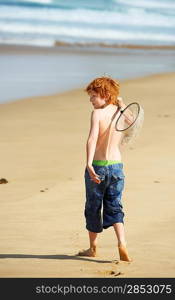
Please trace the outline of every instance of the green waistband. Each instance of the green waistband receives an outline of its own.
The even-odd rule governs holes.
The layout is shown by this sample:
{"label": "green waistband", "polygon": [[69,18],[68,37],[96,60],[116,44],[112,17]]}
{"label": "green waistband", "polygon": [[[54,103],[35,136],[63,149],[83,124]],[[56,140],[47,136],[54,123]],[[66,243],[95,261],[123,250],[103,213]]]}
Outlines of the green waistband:
{"label": "green waistband", "polygon": [[106,166],[119,163],[123,163],[121,161],[117,160],[93,160],[93,164],[99,166]]}

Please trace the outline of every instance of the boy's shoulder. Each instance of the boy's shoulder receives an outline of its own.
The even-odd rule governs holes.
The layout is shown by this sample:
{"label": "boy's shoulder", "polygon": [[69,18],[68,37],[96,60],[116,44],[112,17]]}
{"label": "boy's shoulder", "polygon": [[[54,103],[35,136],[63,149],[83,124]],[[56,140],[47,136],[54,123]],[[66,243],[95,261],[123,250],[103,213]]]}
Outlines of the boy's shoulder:
{"label": "boy's shoulder", "polygon": [[92,112],[92,114],[96,115],[100,115],[102,110],[103,109],[97,108],[99,109],[94,109]]}
{"label": "boy's shoulder", "polygon": [[101,109],[94,109],[91,113],[91,117],[94,119],[99,119],[101,115]]}

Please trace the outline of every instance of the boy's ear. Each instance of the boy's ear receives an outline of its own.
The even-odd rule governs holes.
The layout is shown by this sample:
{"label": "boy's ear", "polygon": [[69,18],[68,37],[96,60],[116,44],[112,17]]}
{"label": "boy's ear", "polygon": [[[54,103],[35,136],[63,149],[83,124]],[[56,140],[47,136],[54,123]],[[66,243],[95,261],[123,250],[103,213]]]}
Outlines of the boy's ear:
{"label": "boy's ear", "polygon": [[105,96],[106,101],[108,101],[110,97],[110,93],[108,92],[106,92],[106,98]]}

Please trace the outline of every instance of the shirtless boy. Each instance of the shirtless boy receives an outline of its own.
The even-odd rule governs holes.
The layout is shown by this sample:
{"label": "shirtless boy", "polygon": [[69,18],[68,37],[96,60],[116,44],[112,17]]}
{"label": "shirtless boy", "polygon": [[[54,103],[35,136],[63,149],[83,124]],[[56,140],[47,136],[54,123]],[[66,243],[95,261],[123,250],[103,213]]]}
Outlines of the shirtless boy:
{"label": "shirtless boy", "polygon": [[[113,226],[118,242],[118,248],[120,260],[127,261],[131,261],[126,248],[126,243],[124,229],[124,215],[122,203],[122,193],[124,186],[124,178],[125,178],[120,150],[120,145],[124,133],[115,131],[115,123],[120,113],[118,108],[125,108],[126,106],[121,97],[118,98],[119,92],[119,83],[111,78],[104,77],[94,79],[87,87],[86,91],[90,97],[90,101],[94,108],[91,115],[91,126],[86,147],[87,157],[85,173],[86,200],[85,209],[86,227],[89,234],[90,247],[89,248],[78,253],[79,256],[86,256],[95,257],[97,254],[97,237],[99,233],[111,226]],[[103,218],[102,215],[102,207],[103,209]]]}

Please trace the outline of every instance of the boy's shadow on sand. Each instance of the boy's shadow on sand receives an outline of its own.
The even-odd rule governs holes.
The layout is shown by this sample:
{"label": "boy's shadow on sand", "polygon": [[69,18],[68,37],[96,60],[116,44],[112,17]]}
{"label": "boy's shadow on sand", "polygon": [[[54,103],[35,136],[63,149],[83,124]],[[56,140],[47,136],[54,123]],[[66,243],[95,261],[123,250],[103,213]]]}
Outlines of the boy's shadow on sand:
{"label": "boy's shadow on sand", "polygon": [[44,259],[49,259],[66,260],[79,260],[92,262],[101,263],[110,263],[113,261],[101,260],[97,260],[99,259],[81,257],[76,255],[60,255],[62,254],[56,255],[39,255],[21,254],[0,254],[0,259],[9,258],[27,258]]}

